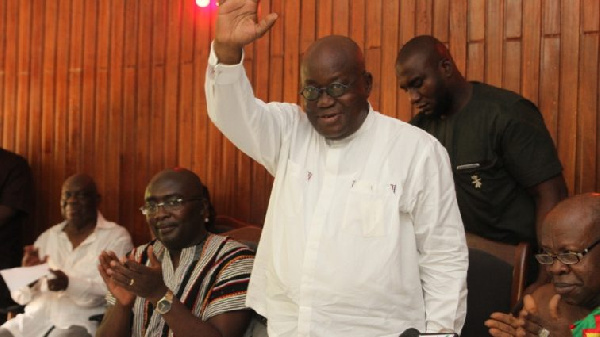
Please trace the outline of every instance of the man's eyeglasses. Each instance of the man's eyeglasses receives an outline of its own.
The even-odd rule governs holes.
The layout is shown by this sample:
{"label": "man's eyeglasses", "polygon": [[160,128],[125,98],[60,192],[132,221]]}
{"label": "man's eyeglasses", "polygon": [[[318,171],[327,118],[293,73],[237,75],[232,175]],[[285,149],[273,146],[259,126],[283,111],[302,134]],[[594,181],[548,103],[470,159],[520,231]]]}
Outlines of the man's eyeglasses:
{"label": "man's eyeglasses", "polygon": [[84,201],[90,198],[92,198],[97,195],[96,194],[92,192],[88,191],[64,191],[61,197],[61,200],[63,203],[68,201],[68,200],[72,198],[78,201]]}
{"label": "man's eyeglasses", "polygon": [[352,82],[348,84],[344,84],[336,82],[332,83],[325,87],[318,88],[310,85],[303,87],[299,94],[303,96],[306,100],[311,101],[317,101],[324,91],[332,98],[337,98],[345,94],[355,81]]}
{"label": "man's eyeglasses", "polygon": [[600,243],[600,240],[598,240],[584,250],[580,252],[565,252],[557,254],[543,253],[535,254],[535,257],[538,262],[543,265],[549,265],[553,264],[555,259],[566,265],[572,265],[577,263],[592,249]]}
{"label": "man's eyeglasses", "polygon": [[139,208],[143,215],[153,215],[157,213],[161,206],[165,212],[175,212],[179,211],[183,209],[183,205],[187,202],[200,200],[204,199],[201,197],[195,197],[186,199],[182,198],[176,198],[170,199],[160,202],[146,202],[143,206]]}

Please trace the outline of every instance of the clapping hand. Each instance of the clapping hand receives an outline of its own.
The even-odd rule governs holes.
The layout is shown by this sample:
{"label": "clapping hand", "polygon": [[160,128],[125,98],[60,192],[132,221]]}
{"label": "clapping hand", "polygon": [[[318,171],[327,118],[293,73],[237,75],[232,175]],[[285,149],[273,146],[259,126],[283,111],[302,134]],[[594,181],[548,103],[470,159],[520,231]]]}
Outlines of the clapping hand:
{"label": "clapping hand", "polygon": [[28,267],[37,265],[42,264],[47,262],[48,256],[45,256],[42,260],[39,256],[38,253],[38,249],[36,248],[32,245],[28,245],[24,247],[24,252],[22,262],[22,266],[24,267]]}
{"label": "clapping hand", "polygon": [[538,314],[537,306],[531,295],[526,295],[524,298],[524,307],[519,314],[519,318],[523,323],[520,329],[518,336],[527,337],[549,336],[556,337],[571,337],[570,324],[571,322],[562,318],[559,311],[560,295],[554,294],[551,298],[548,305],[549,313],[550,317],[544,317]]}
{"label": "clapping hand", "polygon": [[100,255],[98,269],[108,289],[121,306],[131,307],[132,306],[136,296],[126,288],[119,285],[111,276],[115,273],[114,270],[113,265],[119,265],[122,263],[113,251],[103,251]]}
{"label": "clapping hand", "polygon": [[490,318],[483,323],[489,328],[489,334],[494,337],[502,337],[517,336],[517,332],[523,322],[517,318],[510,314],[496,312],[491,314]]}
{"label": "clapping hand", "polygon": [[110,254],[105,252],[101,254],[99,269],[110,291],[121,304],[126,305],[131,305],[136,296],[145,298],[154,303],[155,303],[166,293],[167,289],[162,276],[162,268],[153,251],[153,247],[149,246],[147,252],[150,264],[149,267],[139,263],[131,256],[120,261]]}

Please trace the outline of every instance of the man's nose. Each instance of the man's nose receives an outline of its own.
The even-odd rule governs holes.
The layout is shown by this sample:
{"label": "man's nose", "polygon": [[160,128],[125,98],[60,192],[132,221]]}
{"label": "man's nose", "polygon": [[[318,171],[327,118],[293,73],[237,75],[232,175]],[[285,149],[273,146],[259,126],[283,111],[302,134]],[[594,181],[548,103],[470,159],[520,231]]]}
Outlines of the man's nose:
{"label": "man's nose", "polygon": [[417,90],[411,89],[412,90],[408,90],[409,100],[410,98],[410,103],[413,104],[417,103],[421,98],[421,96]]}
{"label": "man's nose", "polygon": [[321,90],[319,98],[317,100],[317,106],[320,107],[326,107],[330,106],[334,103],[335,99],[328,94],[326,90]]}
{"label": "man's nose", "polygon": [[546,270],[551,273],[555,274],[559,274],[567,272],[569,267],[563,263],[561,262],[556,258],[554,258],[553,263],[549,265],[546,266]]}

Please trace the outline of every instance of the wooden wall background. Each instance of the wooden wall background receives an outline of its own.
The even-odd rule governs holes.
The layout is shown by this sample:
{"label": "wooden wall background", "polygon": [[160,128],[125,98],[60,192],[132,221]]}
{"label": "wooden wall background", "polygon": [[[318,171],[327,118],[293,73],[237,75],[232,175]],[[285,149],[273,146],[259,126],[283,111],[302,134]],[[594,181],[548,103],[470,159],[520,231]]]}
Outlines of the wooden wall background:
{"label": "wooden wall background", "polygon": [[[146,183],[153,174],[166,167],[190,167],[209,185],[217,211],[256,223],[263,221],[272,180],[264,170],[238,151],[211,125],[206,116],[203,82],[216,8],[197,8],[193,0],[0,0],[0,146],[24,155],[34,168],[37,211],[26,237],[30,240],[59,220],[59,191],[64,178],[78,171],[94,175],[104,198],[101,208],[106,217],[127,226],[138,244],[150,238],[147,227],[139,211]],[[364,49],[369,69],[374,75],[375,86],[370,102],[383,112],[407,121],[412,114],[406,95],[397,89],[394,71],[395,56],[400,46],[416,34],[432,34],[448,44],[459,66],[467,77],[517,91],[539,105],[558,148],[571,194],[600,189],[598,132],[599,122],[599,59],[600,1],[591,0],[261,0],[261,12],[279,12],[280,18],[270,33],[248,48],[245,64],[258,96],[268,100],[298,101],[299,63],[303,51],[315,38],[333,33],[352,36]]]}

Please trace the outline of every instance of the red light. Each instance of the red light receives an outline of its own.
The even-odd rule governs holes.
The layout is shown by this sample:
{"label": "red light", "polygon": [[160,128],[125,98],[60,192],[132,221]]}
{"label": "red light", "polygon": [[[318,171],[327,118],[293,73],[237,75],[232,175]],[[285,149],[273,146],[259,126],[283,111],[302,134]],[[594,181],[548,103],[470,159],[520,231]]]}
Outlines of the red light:
{"label": "red light", "polygon": [[197,7],[198,6],[204,8],[204,7],[208,7],[210,3],[210,0],[196,0]]}

